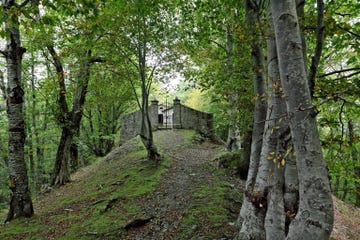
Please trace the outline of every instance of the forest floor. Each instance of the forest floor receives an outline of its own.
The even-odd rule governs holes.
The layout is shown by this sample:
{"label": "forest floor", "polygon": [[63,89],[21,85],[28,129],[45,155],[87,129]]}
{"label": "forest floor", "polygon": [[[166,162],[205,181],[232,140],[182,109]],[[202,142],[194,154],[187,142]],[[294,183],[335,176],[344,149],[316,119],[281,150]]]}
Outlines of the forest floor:
{"label": "forest floor", "polygon": [[[214,239],[218,240],[233,239],[237,229],[235,224],[242,200],[243,183],[240,179],[229,176],[225,170],[217,168],[210,160],[224,150],[224,146],[207,141],[203,142],[193,131],[175,130],[155,132],[155,140],[165,160],[158,164],[146,161],[146,153],[138,138],[136,138],[113,150],[106,158],[80,170],[72,176],[72,182],[62,187],[43,193],[34,201],[35,211],[35,216],[29,219],[22,219],[16,220],[6,225],[0,225],[0,239],[107,239],[150,240],[190,239],[197,240]],[[360,239],[360,214],[359,210],[334,198],[336,219],[332,237],[338,240],[347,240]],[[4,213],[0,213],[0,218],[5,219]]]}

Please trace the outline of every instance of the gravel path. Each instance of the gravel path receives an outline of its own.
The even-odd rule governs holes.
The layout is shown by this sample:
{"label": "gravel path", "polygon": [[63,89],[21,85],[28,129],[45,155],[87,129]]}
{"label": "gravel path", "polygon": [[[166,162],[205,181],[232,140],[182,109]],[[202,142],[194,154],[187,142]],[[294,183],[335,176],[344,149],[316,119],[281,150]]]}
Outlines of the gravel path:
{"label": "gravel path", "polygon": [[212,178],[213,174],[209,169],[208,165],[210,160],[218,153],[223,150],[223,146],[208,142],[200,144],[190,144],[185,141],[183,133],[175,130],[167,130],[157,133],[157,142],[163,151],[172,158],[172,162],[171,166],[161,182],[153,193],[144,197],[140,201],[144,207],[144,214],[154,217],[150,222],[143,227],[130,232],[124,239],[149,240],[160,240],[177,239],[176,235],[182,219],[185,207],[190,206],[193,186],[201,183]]}

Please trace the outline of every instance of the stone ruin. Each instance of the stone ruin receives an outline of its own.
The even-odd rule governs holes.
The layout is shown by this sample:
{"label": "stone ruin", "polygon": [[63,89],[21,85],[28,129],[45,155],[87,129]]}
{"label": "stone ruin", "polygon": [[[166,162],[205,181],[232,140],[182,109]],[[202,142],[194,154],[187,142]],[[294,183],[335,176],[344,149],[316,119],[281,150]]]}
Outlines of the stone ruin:
{"label": "stone ruin", "polygon": [[[212,139],[214,135],[213,126],[213,118],[212,114],[207,113],[196,110],[181,104],[179,98],[174,98],[172,106],[160,104],[158,100],[152,100],[149,109],[149,113],[153,131],[164,129],[191,129],[195,130],[203,136]],[[139,134],[141,121],[141,112],[139,109],[138,111],[128,114],[122,116],[121,119],[120,140],[120,144],[124,144],[123,143]]]}

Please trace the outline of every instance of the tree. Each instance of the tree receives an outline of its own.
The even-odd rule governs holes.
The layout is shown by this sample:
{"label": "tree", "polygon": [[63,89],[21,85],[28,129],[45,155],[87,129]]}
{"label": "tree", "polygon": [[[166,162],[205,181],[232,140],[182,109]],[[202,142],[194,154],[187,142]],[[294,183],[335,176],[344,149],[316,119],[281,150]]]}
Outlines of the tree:
{"label": "tree", "polygon": [[[254,113],[252,135],[250,160],[249,169],[245,188],[244,199],[239,216],[238,223],[241,227],[240,236],[241,237],[242,231],[245,232],[251,231],[253,224],[251,220],[247,221],[245,218],[257,219],[254,215],[256,212],[251,202],[250,197],[246,197],[254,188],[260,162],[260,157],[262,146],[265,122],[266,118],[266,109],[265,86],[264,60],[262,42],[262,37],[260,29],[260,18],[261,10],[260,6],[261,1],[250,1],[245,1],[245,7],[246,17],[249,27],[251,40],[252,66],[254,74],[254,91],[256,99]],[[261,217],[258,224],[263,225]],[[261,229],[259,233],[261,236]],[[258,228],[254,229],[258,231]]]}
{"label": "tree", "polygon": [[[268,10],[268,25],[267,48],[268,66],[267,97],[268,105],[259,163],[256,169],[250,169],[250,173],[254,173],[254,179],[250,188],[246,187],[244,201],[240,214],[240,219],[242,223],[238,238],[243,239],[327,239],[331,233],[333,217],[332,202],[327,174],[326,166],[322,156],[315,118],[316,114],[311,102],[311,96],[306,72],[305,45],[301,36],[295,2],[286,2],[272,1]],[[249,1],[249,6],[256,7],[262,6],[259,2]],[[313,63],[313,68],[310,77],[316,74],[317,62]],[[296,157],[296,162],[293,162],[292,150]],[[275,32],[271,30],[274,22]],[[294,173],[297,168],[298,174]],[[256,12],[260,12],[259,7]]]}
{"label": "tree", "polygon": [[287,237],[290,239],[328,239],[331,233],[334,218],[333,214],[332,201],[327,169],[322,155],[316,121],[316,112],[311,102],[311,96],[307,81],[302,47],[297,44],[301,42],[300,31],[296,11],[296,7],[293,1],[288,2],[284,1],[271,1],[271,8],[273,15],[276,38],[276,44],[278,51],[279,67],[282,85],[284,89],[288,115],[289,115],[291,132],[293,139],[299,178],[299,209],[293,222],[291,223]]}
{"label": "tree", "polygon": [[[116,49],[119,51],[118,55],[129,67],[126,74],[127,78],[130,82],[142,116],[141,121],[140,137],[142,142],[146,148],[148,153],[148,159],[156,161],[160,160],[160,155],[154,142],[153,137],[153,127],[150,120],[149,113],[149,98],[152,85],[154,81],[158,80],[160,70],[164,65],[170,55],[169,47],[172,43],[170,28],[170,24],[166,21],[169,17],[172,2],[157,0],[151,1],[130,1],[126,4],[117,1],[109,2],[107,14],[111,16],[109,20],[112,27],[112,31],[109,35],[114,45],[112,52]],[[116,23],[112,19],[116,16]],[[137,86],[141,87],[137,93]]]}
{"label": "tree", "polygon": [[[79,2],[75,1],[69,6],[59,2],[55,5],[49,3],[46,14],[40,18],[39,28],[42,33],[47,34],[52,30],[51,37],[49,37],[42,47],[47,49],[48,53],[52,59],[52,63],[56,71],[58,91],[56,118],[62,130],[56,156],[51,184],[55,186],[62,185],[70,181],[70,171],[69,166],[74,172],[78,167],[78,148],[76,140],[80,133],[80,126],[90,78],[90,69],[92,64],[105,61],[97,56],[93,56],[93,52],[96,52],[95,48],[96,42],[100,40],[102,35],[102,28],[97,28],[96,25],[97,12],[101,10],[104,3],[87,2]],[[55,47],[56,43],[61,46],[63,51],[69,51],[69,55],[77,62],[65,66],[70,68],[70,73],[76,73],[74,76],[65,72],[64,60]],[[74,82],[71,103],[67,84],[67,77],[73,77]],[[75,33],[82,35],[86,35],[89,37],[79,39]],[[56,24],[60,24],[60,30],[55,31]],[[63,22],[57,22],[59,16],[63,17]],[[55,36],[67,36],[65,38],[60,37],[55,41]],[[71,23],[65,27],[62,25],[64,22]],[[75,21],[69,20],[76,16],[78,17]],[[72,104],[71,108],[68,106]]]}
{"label": "tree", "polygon": [[53,62],[57,71],[59,87],[59,96],[58,103],[60,111],[58,116],[58,120],[62,126],[62,132],[56,156],[53,177],[51,183],[52,185],[57,186],[62,185],[70,181],[70,172],[68,168],[69,161],[76,169],[77,163],[77,149],[73,144],[74,137],[79,134],[81,120],[83,113],[83,108],[85,101],[90,75],[90,67],[92,63],[103,61],[101,59],[92,57],[89,49],[80,61],[80,68],[78,71],[78,76],[76,77],[77,85],[71,110],[68,109],[66,97],[66,90],[63,66],[53,46],[47,46],[48,49],[53,59]]}
{"label": "tree", "polygon": [[34,212],[29,188],[27,172],[24,156],[25,132],[25,120],[23,107],[24,99],[24,93],[21,73],[22,69],[22,58],[26,50],[21,45],[19,17],[22,9],[27,3],[27,1],[19,5],[13,0],[2,1],[3,7],[3,13],[5,16],[5,31],[8,37],[7,38],[6,50],[2,52],[6,59],[8,80],[7,85],[7,113],[9,125],[8,162],[8,166],[11,194],[10,206],[6,221],[11,221],[12,219],[24,216],[28,217],[32,216]]}

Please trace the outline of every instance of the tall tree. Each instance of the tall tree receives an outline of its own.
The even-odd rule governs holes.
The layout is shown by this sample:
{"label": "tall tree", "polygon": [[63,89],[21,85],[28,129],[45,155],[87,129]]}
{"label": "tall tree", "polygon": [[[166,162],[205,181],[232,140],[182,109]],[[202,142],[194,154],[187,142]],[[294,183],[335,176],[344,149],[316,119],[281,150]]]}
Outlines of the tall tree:
{"label": "tall tree", "polygon": [[299,209],[293,222],[291,223],[287,237],[289,239],[328,239],[331,233],[333,224],[333,214],[332,201],[328,176],[326,166],[322,155],[316,121],[316,112],[311,102],[311,97],[307,81],[304,59],[301,43],[301,38],[295,3],[294,1],[274,1],[270,1],[273,17],[276,36],[276,43],[279,61],[279,67],[282,85],[284,90],[288,114],[290,121],[290,127],[294,145],[299,179]]}
{"label": "tall tree", "polygon": [[[251,42],[252,65],[254,74],[254,93],[256,98],[253,122],[253,124],[250,161],[244,196],[244,201],[240,213],[238,221],[241,226],[241,231],[251,231],[252,225],[244,218],[254,218],[248,210],[251,209],[252,214],[256,213],[254,207],[246,195],[252,192],[253,190],[258,172],[258,168],[260,163],[260,156],[263,139],[264,127],[266,116],[265,80],[264,61],[262,39],[260,18],[261,14],[261,1],[245,0],[245,7],[246,17],[250,32]],[[257,223],[261,225],[263,223]]]}
{"label": "tall tree", "polygon": [[[171,6],[172,2],[160,0],[145,1],[141,0],[139,1],[130,1],[125,4],[122,2],[114,1],[107,6],[108,10],[107,14],[111,15],[113,19],[116,15],[116,17],[122,21],[110,22],[113,28],[110,35],[112,43],[117,38],[114,49],[117,49],[120,57],[130,66],[126,74],[133,88],[133,92],[136,97],[139,108],[141,112],[140,137],[142,142],[147,150],[149,160],[159,160],[160,156],[153,138],[153,127],[149,115],[149,98],[152,85],[154,81],[159,80],[159,71],[163,66],[169,56],[169,47],[172,43],[170,30],[168,31],[171,25],[167,21],[170,15],[169,10]],[[137,86],[141,87],[137,93]],[[131,30],[128,26],[132,26]],[[126,29],[129,31],[122,31]]]}
{"label": "tall tree", "polygon": [[25,1],[19,5],[13,0],[2,0],[3,9],[3,13],[5,17],[5,30],[7,34],[7,42],[5,51],[2,52],[6,59],[8,80],[7,87],[7,112],[9,125],[8,166],[10,182],[11,195],[10,206],[6,221],[23,216],[28,217],[32,216],[34,212],[29,188],[26,164],[24,158],[25,130],[25,121],[23,105],[24,103],[24,94],[22,78],[22,58],[26,50],[21,45],[19,17],[22,9],[29,1]]}
{"label": "tall tree", "polygon": [[[97,62],[103,62],[103,59],[93,56],[96,43],[102,36],[102,28],[98,28],[96,20],[99,12],[103,6],[103,2],[81,1],[74,1],[67,5],[60,1],[53,4],[47,2],[45,14],[40,18],[39,25],[40,32],[47,35],[46,41],[43,43],[42,48],[46,48],[56,72],[58,91],[57,105],[55,113],[57,121],[61,128],[61,134],[56,156],[51,184],[57,186],[62,185],[70,181],[70,170],[76,170],[78,166],[78,149],[76,140],[78,139],[80,132],[80,125],[83,114],[83,110],[91,74],[90,71],[91,65]],[[70,55],[75,61],[70,64],[66,64],[66,57]],[[58,47],[62,51],[67,51],[68,54],[62,55],[57,52]],[[79,38],[79,35],[86,35],[88,38]],[[74,84],[68,85],[67,80]],[[70,73],[65,72],[68,68]]]}
{"label": "tall tree", "polygon": [[71,110],[68,109],[68,105],[66,97],[66,88],[63,64],[61,63],[60,58],[55,50],[53,46],[47,46],[48,49],[53,59],[53,62],[57,72],[59,87],[59,96],[58,103],[59,107],[58,120],[61,124],[62,130],[60,141],[57,152],[52,180],[51,179],[51,184],[57,186],[62,185],[70,181],[69,162],[76,166],[78,157],[71,154],[76,154],[76,149],[74,153],[73,139],[79,134],[81,120],[83,115],[83,107],[85,103],[86,96],[90,75],[90,67],[92,63],[103,61],[98,58],[92,58],[90,50],[86,51],[84,57],[80,59],[80,68],[78,71],[78,76],[76,77],[77,83],[75,93]]}

